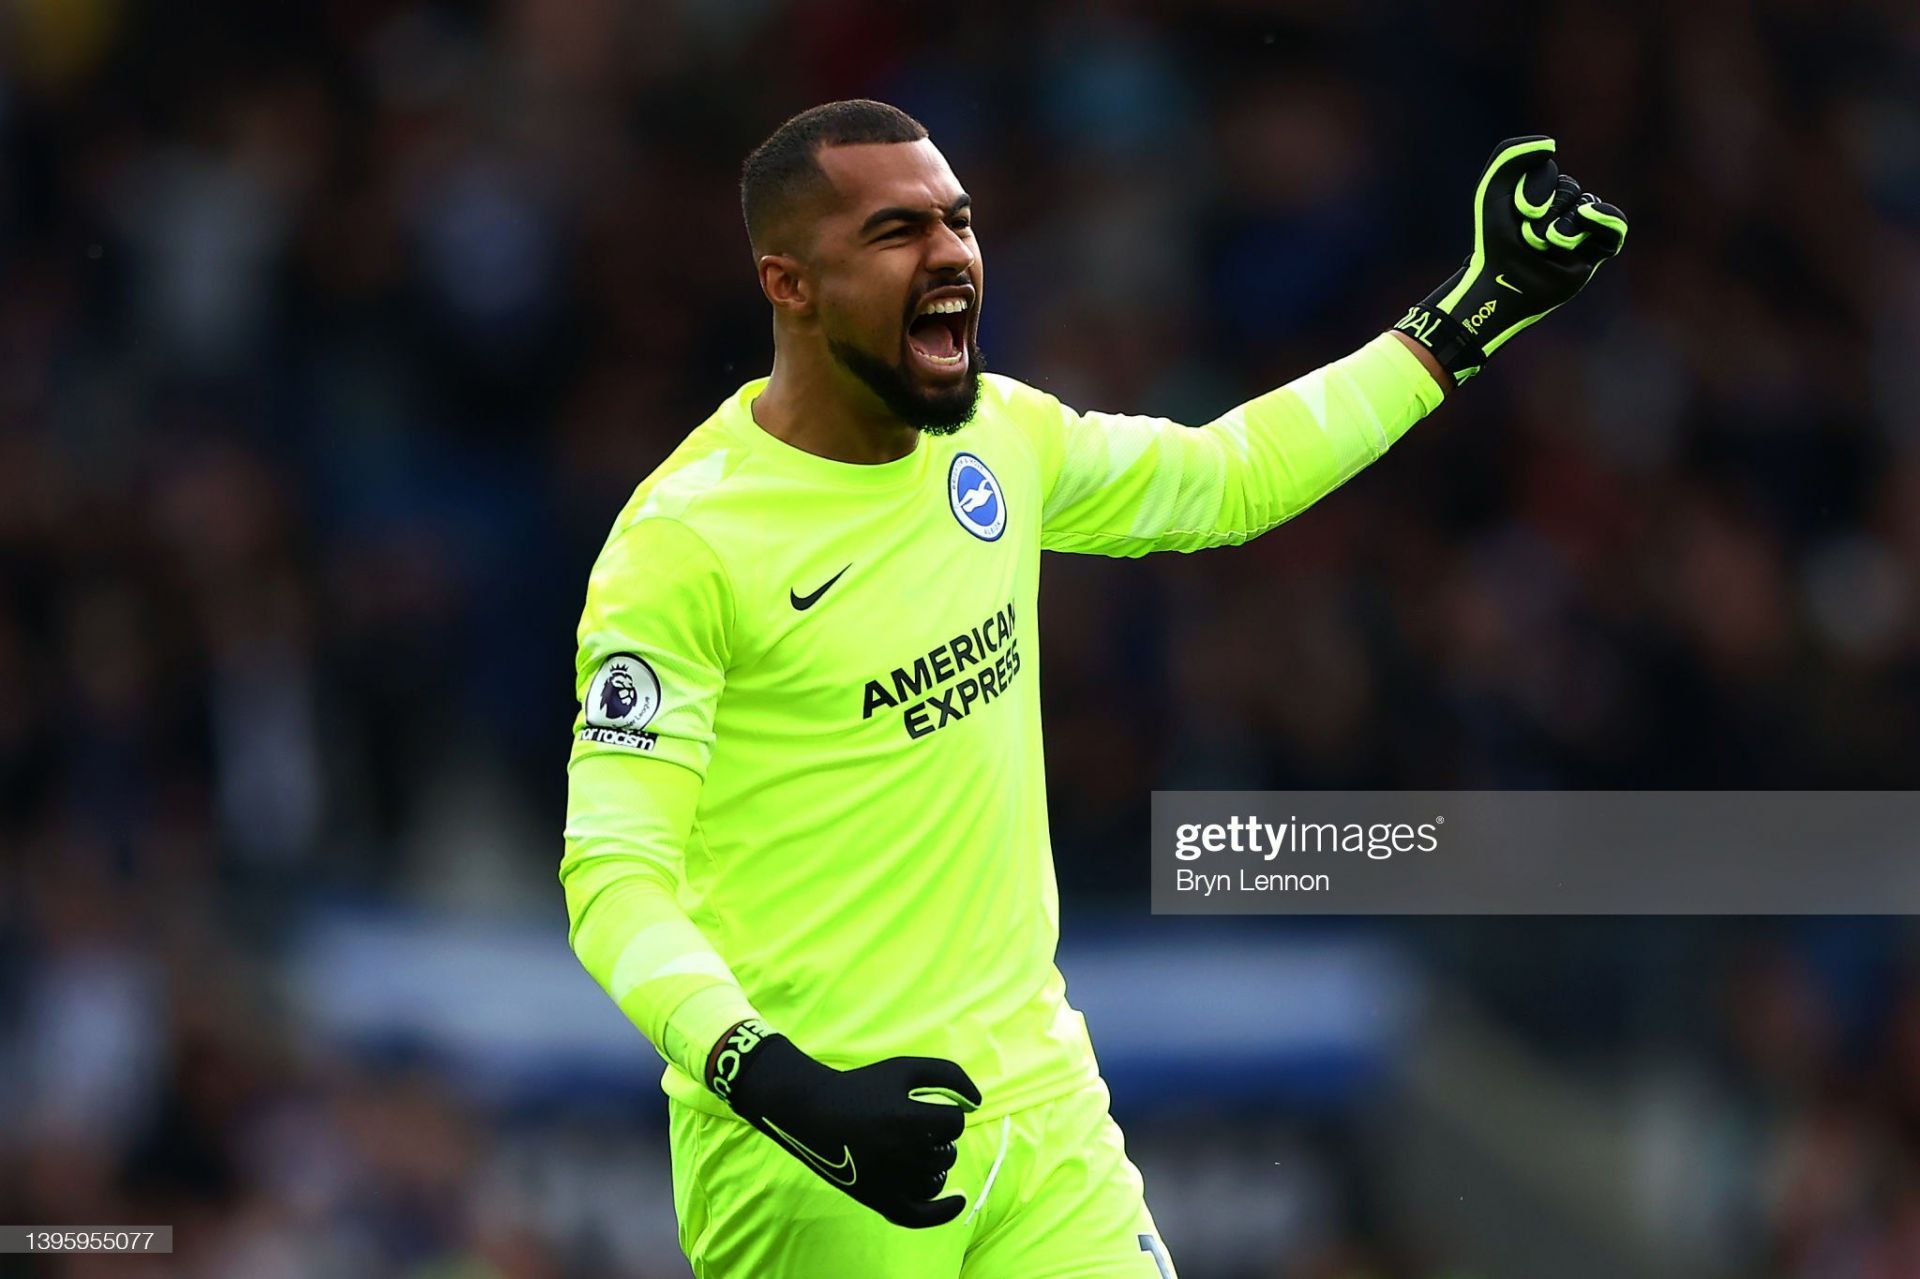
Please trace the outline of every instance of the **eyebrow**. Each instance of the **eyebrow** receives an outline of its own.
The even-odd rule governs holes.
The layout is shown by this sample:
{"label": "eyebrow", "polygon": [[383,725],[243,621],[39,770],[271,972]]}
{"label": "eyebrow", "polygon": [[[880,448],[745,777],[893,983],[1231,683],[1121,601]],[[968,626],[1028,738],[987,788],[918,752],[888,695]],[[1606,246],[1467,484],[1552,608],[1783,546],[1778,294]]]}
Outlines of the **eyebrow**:
{"label": "eyebrow", "polygon": [[[863,237],[888,222],[898,221],[914,224],[921,224],[932,220],[934,215],[923,208],[912,208],[901,206],[892,206],[878,210],[867,218],[860,228],[860,235]],[[971,196],[963,193],[945,209],[943,216],[949,217],[971,206]]]}

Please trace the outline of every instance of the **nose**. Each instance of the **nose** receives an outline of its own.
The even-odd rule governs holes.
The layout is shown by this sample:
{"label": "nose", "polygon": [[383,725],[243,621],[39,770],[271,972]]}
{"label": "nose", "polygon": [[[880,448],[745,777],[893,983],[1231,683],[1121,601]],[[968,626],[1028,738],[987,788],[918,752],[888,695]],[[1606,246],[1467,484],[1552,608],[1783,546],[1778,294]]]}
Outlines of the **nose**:
{"label": "nose", "polygon": [[930,271],[937,273],[967,273],[974,263],[976,256],[973,246],[952,227],[942,223],[932,236],[928,252],[927,265]]}

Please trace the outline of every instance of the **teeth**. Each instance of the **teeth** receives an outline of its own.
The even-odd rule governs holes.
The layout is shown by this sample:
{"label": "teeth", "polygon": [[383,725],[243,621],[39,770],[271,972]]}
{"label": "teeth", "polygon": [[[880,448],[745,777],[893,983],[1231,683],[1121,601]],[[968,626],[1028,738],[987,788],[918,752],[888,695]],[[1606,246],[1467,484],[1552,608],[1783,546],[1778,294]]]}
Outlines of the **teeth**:
{"label": "teeth", "polygon": [[965,357],[965,351],[957,352],[951,357],[940,357],[921,351],[921,355],[930,362],[938,365],[951,366],[958,365]]}
{"label": "teeth", "polygon": [[967,301],[963,298],[948,298],[923,305],[917,313],[921,315],[934,314],[956,314],[967,310]]}

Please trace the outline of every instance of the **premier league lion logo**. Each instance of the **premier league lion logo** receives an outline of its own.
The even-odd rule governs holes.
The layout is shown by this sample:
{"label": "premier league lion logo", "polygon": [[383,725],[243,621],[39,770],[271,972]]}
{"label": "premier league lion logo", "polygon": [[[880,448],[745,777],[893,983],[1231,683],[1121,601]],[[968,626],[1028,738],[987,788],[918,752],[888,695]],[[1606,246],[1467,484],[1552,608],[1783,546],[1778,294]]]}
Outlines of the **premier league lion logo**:
{"label": "premier league lion logo", "polygon": [[583,701],[584,715],[589,726],[633,731],[642,728],[657,714],[661,700],[660,683],[649,665],[636,654],[623,653],[607,657],[594,677]]}
{"label": "premier league lion logo", "polygon": [[623,669],[615,669],[610,673],[601,690],[600,704],[602,717],[611,722],[623,722],[633,711],[638,701],[638,693],[630,672]]}

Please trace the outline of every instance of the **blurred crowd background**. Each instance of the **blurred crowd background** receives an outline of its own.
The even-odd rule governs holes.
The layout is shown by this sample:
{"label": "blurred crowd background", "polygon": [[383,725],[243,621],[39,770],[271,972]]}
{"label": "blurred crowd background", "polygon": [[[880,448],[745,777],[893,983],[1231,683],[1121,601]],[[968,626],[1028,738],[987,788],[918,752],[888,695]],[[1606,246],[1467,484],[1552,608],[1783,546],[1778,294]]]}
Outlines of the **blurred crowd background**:
{"label": "blurred crowd background", "polygon": [[[678,1275],[656,1058],[566,954],[557,866],[576,624],[588,564],[631,486],[771,352],[736,204],[739,159],[789,114],[830,97],[879,96],[919,116],[973,195],[987,278],[982,337],[989,364],[1082,406],[1202,420],[1367,340],[1458,263],[1472,178],[1498,138],[1550,131],[1570,172],[1631,215],[1627,254],[1376,467],[1299,522],[1243,549],[1123,563],[1052,557],[1040,625],[1069,987],[1087,1010],[1169,1245],[1187,1279],[1430,1279],[1517,1275],[1920,1277],[1920,949],[1906,921],[1416,921],[1191,929],[1145,916],[1145,803],[1152,787],[1905,788],[1920,769],[1920,17],[1911,0],[1353,4],[1314,0],[916,6],[843,0],[337,0],[313,5],[17,0],[0,10],[0,1185],[12,1221],[175,1224],[173,1259],[46,1262],[40,1274],[467,1279]],[[1184,1072],[1167,1052],[1221,1019],[1265,1027],[1237,1082]]]}

